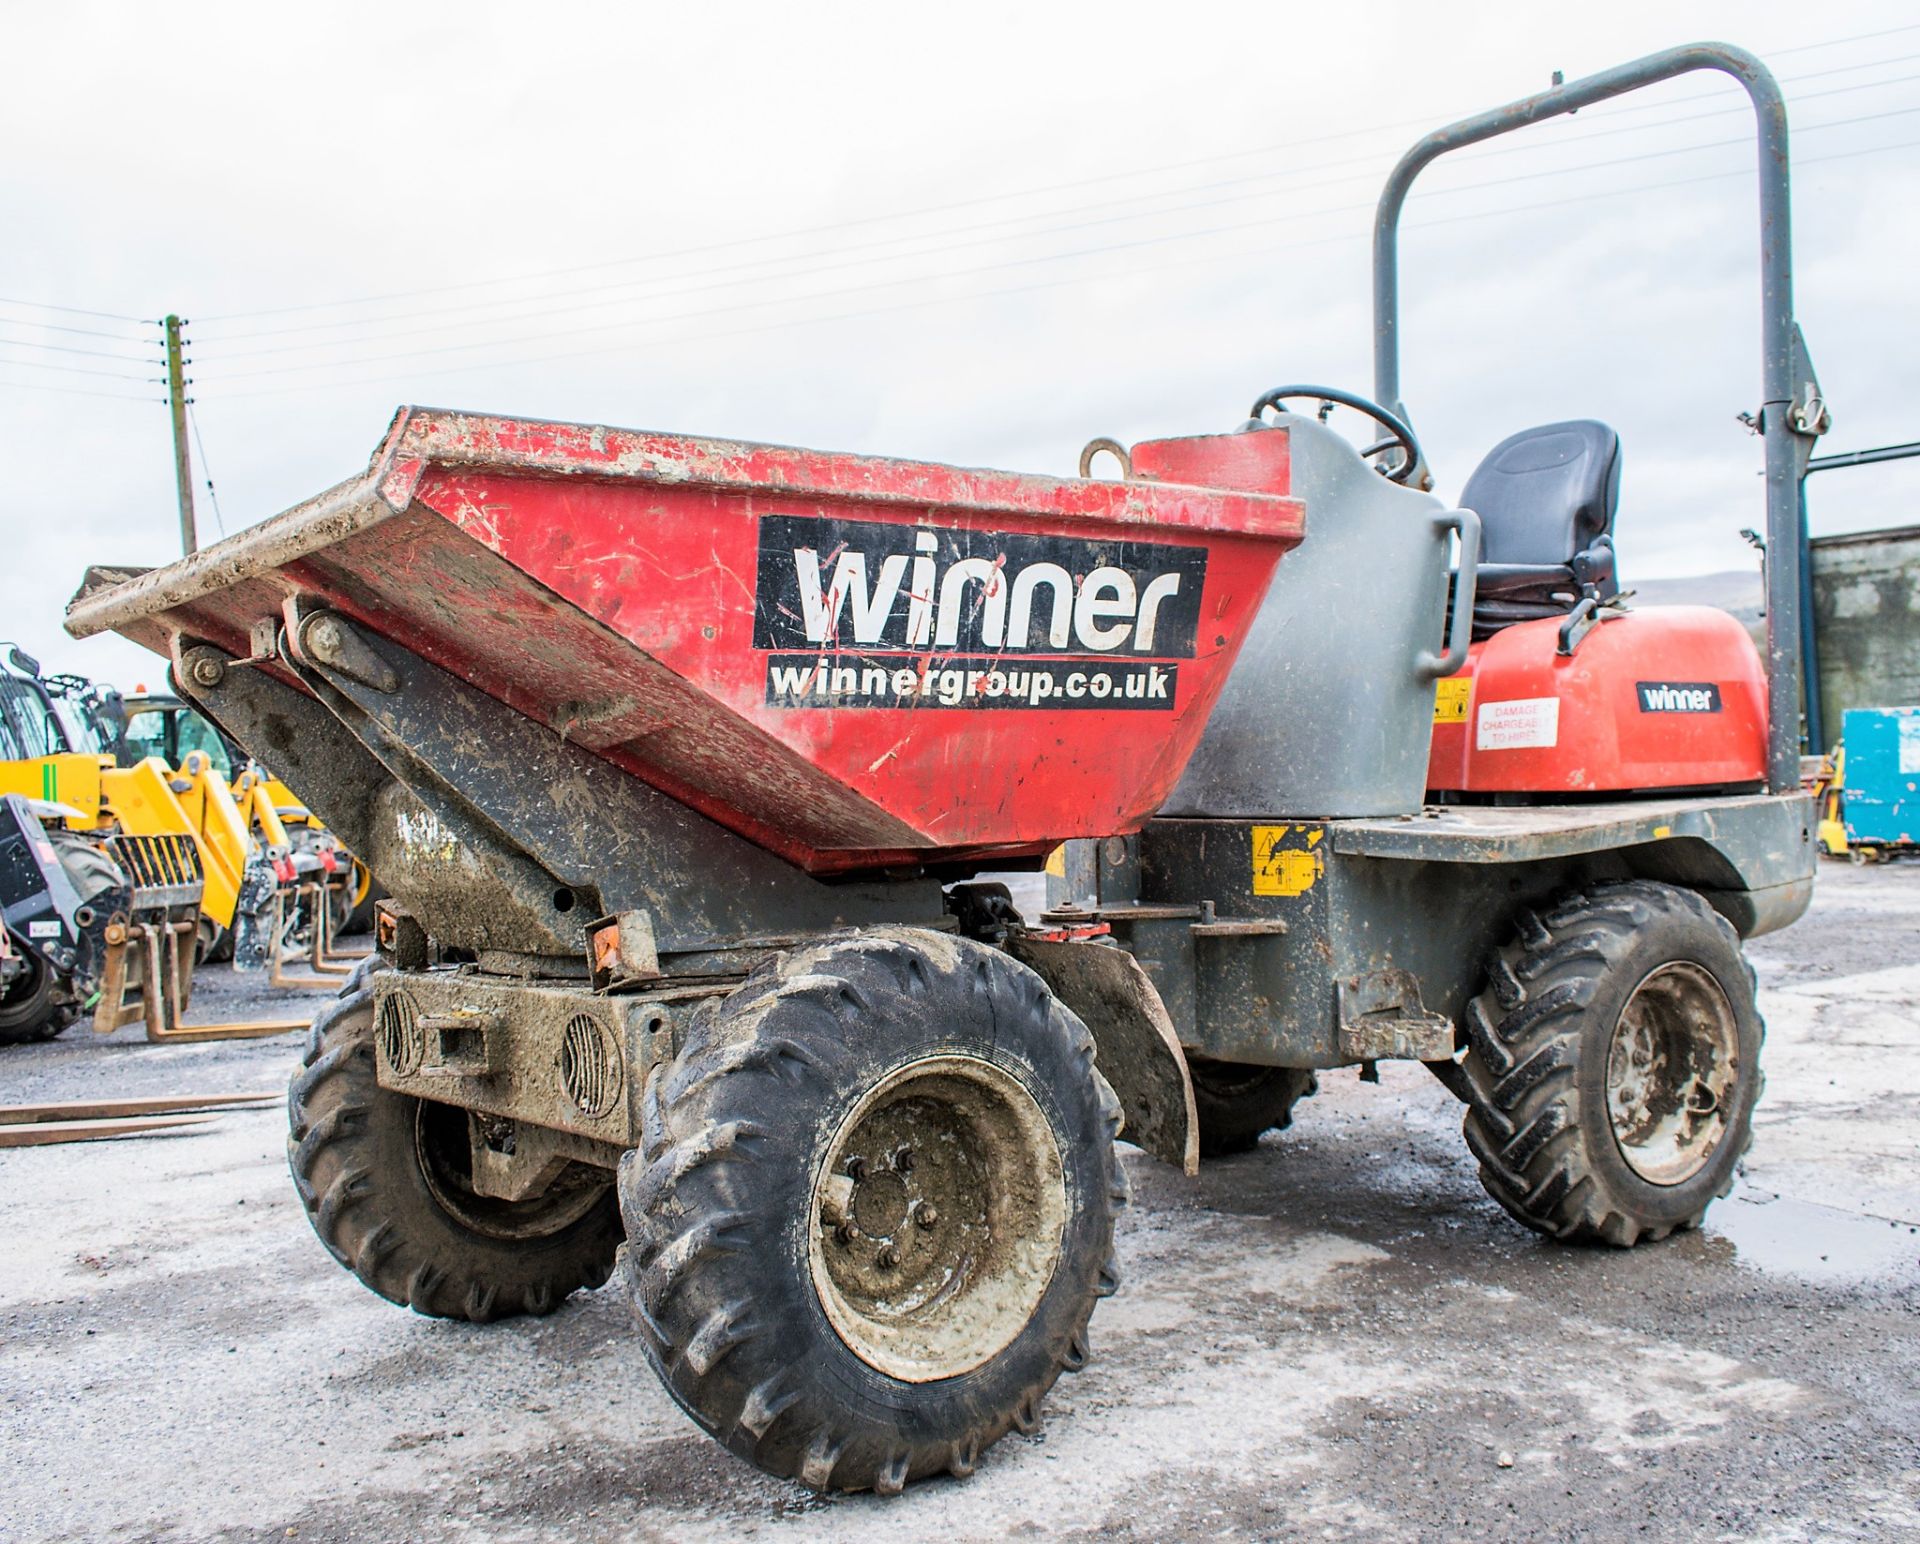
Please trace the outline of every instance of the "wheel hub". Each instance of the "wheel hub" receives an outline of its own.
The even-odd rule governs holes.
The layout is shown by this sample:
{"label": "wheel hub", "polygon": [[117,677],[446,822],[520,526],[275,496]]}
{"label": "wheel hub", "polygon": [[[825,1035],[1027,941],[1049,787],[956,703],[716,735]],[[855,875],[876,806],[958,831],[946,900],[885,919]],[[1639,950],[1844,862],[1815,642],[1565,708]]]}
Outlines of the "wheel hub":
{"label": "wheel hub", "polygon": [[1738,1027],[1730,1000],[1710,971],[1690,961],[1673,961],[1649,973],[1630,994],[1615,1026],[1607,1062],[1607,1110],[1616,1145],[1632,1171],[1651,1184],[1673,1187],[1690,1179],[1704,1168],[1729,1131],[1731,1096],[1739,1074]]}
{"label": "wheel hub", "polygon": [[609,1185],[607,1179],[583,1165],[573,1165],[543,1191],[518,1202],[481,1195],[473,1186],[468,1113],[460,1108],[419,1100],[415,1117],[415,1145],[421,1177],[436,1204],[462,1226],[487,1237],[528,1243],[554,1236],[574,1224],[597,1204]]}
{"label": "wheel hub", "polygon": [[854,1190],[852,1210],[857,1229],[872,1237],[891,1238],[906,1218],[916,1198],[914,1191],[900,1176],[891,1172],[882,1172],[857,1183]]}
{"label": "wheel hub", "polygon": [[977,1058],[944,1055],[899,1068],[868,1092],[840,1123],[815,1184],[809,1244],[813,1280],[823,1309],[843,1343],[870,1366],[905,1381],[924,1382],[959,1375],[991,1359],[1018,1335],[1046,1290],[1061,1249],[1068,1209],[1063,1166],[1051,1129],[1033,1094],[1006,1070]]}

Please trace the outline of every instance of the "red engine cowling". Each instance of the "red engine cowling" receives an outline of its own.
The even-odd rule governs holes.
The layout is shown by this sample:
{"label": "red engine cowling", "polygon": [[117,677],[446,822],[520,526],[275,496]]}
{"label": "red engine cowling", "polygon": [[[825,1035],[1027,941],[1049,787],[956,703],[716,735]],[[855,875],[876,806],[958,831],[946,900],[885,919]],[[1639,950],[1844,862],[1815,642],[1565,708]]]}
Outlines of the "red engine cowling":
{"label": "red engine cowling", "polygon": [[1433,792],[1459,794],[1531,793],[1573,795],[1687,788],[1725,789],[1763,783],[1766,764],[1766,689],[1762,659],[1739,621],[1711,607],[1673,606],[1631,611],[1594,626],[1569,657],[1556,654],[1560,620],[1546,619],[1515,624],[1472,646],[1463,671],[1438,683],[1428,785]]}

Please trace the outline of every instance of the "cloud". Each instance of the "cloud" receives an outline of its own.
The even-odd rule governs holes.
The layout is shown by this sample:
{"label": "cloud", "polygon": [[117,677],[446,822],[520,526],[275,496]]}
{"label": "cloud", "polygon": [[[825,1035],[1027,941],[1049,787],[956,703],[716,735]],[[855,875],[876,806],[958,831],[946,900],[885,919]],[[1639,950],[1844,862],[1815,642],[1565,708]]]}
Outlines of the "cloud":
{"label": "cloud", "polygon": [[[144,317],[175,308],[192,319],[196,408],[229,530],[292,504],[361,466],[397,402],[410,401],[1064,472],[1085,440],[1230,428],[1260,389],[1295,378],[1370,390],[1368,208],[1389,165],[1421,127],[1678,40],[1671,7],[1643,4],[1572,13],[1512,2],[1478,7],[1163,7],[899,9],[524,7],[214,9],[44,8],[15,17],[0,132],[34,150],[0,169],[10,239],[0,253],[0,294]],[[1623,569],[1628,575],[1746,567],[1737,527],[1759,523],[1758,449],[1731,417],[1758,400],[1753,164],[1737,89],[1693,80],[1640,103],[1591,111],[1433,168],[1407,212],[1405,393],[1447,491],[1507,432],[1557,416],[1603,416],[1626,437]],[[1839,421],[1834,448],[1908,438],[1917,364],[1886,340],[1917,333],[1915,149],[1816,161],[1920,136],[1920,118],[1817,126],[1917,104],[1914,35],[1806,48],[1890,26],[1883,6],[1748,6],[1741,27],[1796,94],[1800,308]],[[88,561],[161,563],[178,550],[166,418],[160,405],[2,388],[0,628],[52,664],[131,682],[158,662],[118,640],[75,645],[57,630],[62,605]],[[1816,529],[1898,522],[1918,482],[1890,468],[1816,483]],[[149,384],[13,366],[89,359],[0,348],[0,380],[158,395]],[[81,343],[22,322],[76,320],[0,304],[8,339]],[[151,357],[153,334],[105,322],[133,356]],[[284,309],[394,291],[403,297],[347,309]],[[202,536],[218,534],[202,488]]]}

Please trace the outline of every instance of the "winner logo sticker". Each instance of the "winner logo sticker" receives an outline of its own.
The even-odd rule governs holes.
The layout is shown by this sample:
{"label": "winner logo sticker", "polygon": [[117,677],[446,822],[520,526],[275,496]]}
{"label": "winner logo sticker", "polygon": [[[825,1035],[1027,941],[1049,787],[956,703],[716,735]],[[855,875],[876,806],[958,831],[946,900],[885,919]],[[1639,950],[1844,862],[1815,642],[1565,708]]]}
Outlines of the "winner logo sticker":
{"label": "winner logo sticker", "polygon": [[1205,548],[1157,542],[941,529],[789,516],[761,518],[753,646],[765,654],[767,704],[785,708],[900,708],[923,707],[1173,710],[1177,698],[1179,661],[1194,658],[1207,561]]}

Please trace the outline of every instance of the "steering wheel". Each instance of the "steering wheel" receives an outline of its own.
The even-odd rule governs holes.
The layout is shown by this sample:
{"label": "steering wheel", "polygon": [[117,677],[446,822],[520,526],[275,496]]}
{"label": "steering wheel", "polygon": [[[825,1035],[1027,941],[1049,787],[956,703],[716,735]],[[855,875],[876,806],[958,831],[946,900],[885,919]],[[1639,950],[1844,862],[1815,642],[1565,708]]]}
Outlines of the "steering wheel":
{"label": "steering wheel", "polygon": [[1270,390],[1257,399],[1250,414],[1257,420],[1268,407],[1278,408],[1287,399],[1314,398],[1320,401],[1319,420],[1325,422],[1334,404],[1350,407],[1371,419],[1387,431],[1387,437],[1361,450],[1362,458],[1370,458],[1397,449],[1402,454],[1397,466],[1376,465],[1375,470],[1395,483],[1408,484],[1425,466],[1423,454],[1409,426],[1388,410],[1369,400],[1337,388],[1314,385],[1291,385]]}

